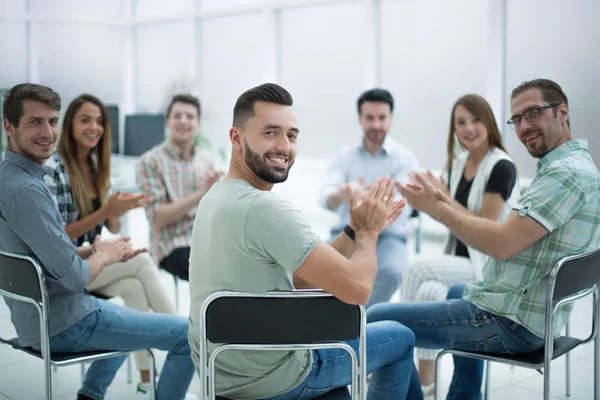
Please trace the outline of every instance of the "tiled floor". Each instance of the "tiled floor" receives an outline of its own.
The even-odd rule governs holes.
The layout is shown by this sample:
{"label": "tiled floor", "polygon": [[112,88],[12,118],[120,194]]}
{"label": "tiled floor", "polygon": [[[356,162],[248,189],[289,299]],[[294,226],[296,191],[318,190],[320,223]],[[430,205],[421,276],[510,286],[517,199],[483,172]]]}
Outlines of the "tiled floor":
{"label": "tiled floor", "polygon": [[[0,346],[0,400],[33,400],[42,399],[44,395],[43,365],[41,361],[5,346]],[[493,364],[491,370],[490,399],[495,400],[538,400],[543,398],[542,392],[543,380],[541,375],[536,371]],[[581,346],[573,352],[571,364],[572,393],[570,399],[575,400],[593,400],[594,374],[593,345]],[[75,399],[80,380],[80,366],[71,366],[60,369],[53,374],[53,391],[55,399]],[[109,389],[106,399],[123,400],[127,399],[142,400],[143,396],[134,394],[138,377],[134,367],[132,384],[127,383],[126,364],[124,364]],[[586,299],[576,306],[571,318],[572,334],[585,338],[589,333],[591,325],[591,299]],[[569,399],[565,394],[565,358],[563,357],[553,362],[552,377],[552,391],[554,399]],[[146,244],[147,227],[142,212],[134,212],[131,217],[130,224],[135,227],[132,239],[135,244],[142,246]],[[5,337],[14,337],[14,330],[10,321],[9,311],[4,302],[0,300],[0,336]],[[446,392],[452,373],[452,361],[449,356],[442,361],[441,376],[442,386],[441,391]],[[185,281],[178,286],[182,313],[186,315],[189,308],[188,286]],[[174,286],[172,278],[168,274],[161,272],[166,290],[174,297]],[[424,241],[423,252],[440,252],[441,244]],[[196,376],[190,388],[191,393],[199,393],[199,382]],[[160,366],[164,360],[164,353],[157,352],[157,360]],[[314,227],[319,233],[327,230],[323,227]],[[414,247],[409,242],[409,249]]]}

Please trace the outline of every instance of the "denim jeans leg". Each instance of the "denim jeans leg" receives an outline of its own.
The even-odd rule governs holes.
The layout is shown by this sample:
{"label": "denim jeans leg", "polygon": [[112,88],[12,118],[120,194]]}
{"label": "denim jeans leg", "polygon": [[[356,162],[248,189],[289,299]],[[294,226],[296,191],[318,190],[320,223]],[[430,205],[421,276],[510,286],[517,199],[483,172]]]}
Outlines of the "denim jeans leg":
{"label": "denim jeans leg", "polygon": [[[373,400],[396,400],[406,398],[413,365],[414,335],[407,328],[395,322],[385,321],[367,325],[367,373],[373,373],[366,399]],[[303,400],[312,399],[339,387],[344,387],[351,384],[351,359],[346,351],[337,349],[313,350],[314,360],[310,374],[300,385],[287,393],[270,398],[269,400]],[[356,352],[359,345],[358,340],[347,342]]]}
{"label": "denim jeans leg", "polygon": [[391,235],[380,235],[377,242],[378,269],[376,279],[368,302],[365,308],[369,308],[375,304],[389,301],[392,296],[398,289],[401,282],[402,272],[407,263],[406,243],[406,239]]}
{"label": "denim jeans leg", "polygon": [[[194,368],[190,355],[190,348],[187,340],[188,322],[186,318],[180,316],[139,312],[129,308],[123,307],[98,299],[94,299],[98,309],[64,332],[50,339],[52,351],[81,352],[99,350],[133,350],[155,348],[169,352],[161,374],[161,378],[157,390],[157,400],[179,400],[184,398],[194,373]],[[94,399],[103,399],[109,385],[125,357],[94,361],[87,372],[81,390],[78,392]]]}
{"label": "denim jeans leg", "polygon": [[[436,349],[449,348],[482,349],[481,343],[493,338],[498,335],[498,329],[486,313],[465,300],[460,299],[441,302],[378,304],[367,311],[369,321],[394,320],[405,325],[414,332],[417,347]],[[471,400],[479,398],[482,378],[482,364],[475,361],[465,360],[459,368],[455,369],[456,387],[461,393],[466,393],[465,399]],[[411,380],[411,393],[418,392],[421,388],[413,387],[419,383],[415,380]]]}

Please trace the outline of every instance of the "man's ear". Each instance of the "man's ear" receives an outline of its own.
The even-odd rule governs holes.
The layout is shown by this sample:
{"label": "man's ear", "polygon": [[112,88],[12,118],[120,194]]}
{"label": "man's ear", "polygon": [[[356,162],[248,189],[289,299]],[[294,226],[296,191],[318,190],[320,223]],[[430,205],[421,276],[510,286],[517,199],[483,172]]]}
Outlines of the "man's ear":
{"label": "man's ear", "polygon": [[563,102],[558,108],[558,112],[560,116],[561,121],[564,121],[565,123],[566,124],[569,118],[569,111],[567,107]]}
{"label": "man's ear", "polygon": [[14,134],[15,130],[14,126],[5,118],[3,121],[3,123],[4,129],[7,134],[9,141],[9,143]]}
{"label": "man's ear", "polygon": [[234,126],[230,129],[229,134],[230,140],[234,149],[238,151],[242,151],[242,145],[241,134],[238,128]]}

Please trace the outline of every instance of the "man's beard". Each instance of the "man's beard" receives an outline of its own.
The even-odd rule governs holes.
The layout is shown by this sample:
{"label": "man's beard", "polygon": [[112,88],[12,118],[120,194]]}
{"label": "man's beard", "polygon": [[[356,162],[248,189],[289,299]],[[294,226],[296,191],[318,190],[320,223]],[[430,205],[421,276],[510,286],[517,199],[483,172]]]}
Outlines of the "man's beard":
{"label": "man's beard", "polygon": [[[246,141],[245,144],[245,153],[244,160],[249,169],[261,180],[274,184],[283,182],[287,180],[288,174],[293,164],[290,154],[274,151],[265,153],[262,157],[257,153],[250,149]],[[265,160],[266,156],[282,156],[288,159],[288,166],[280,168],[270,167]]]}
{"label": "man's beard", "polygon": [[38,163],[43,163],[51,157],[51,153],[49,154],[36,154],[31,151],[24,146],[23,145],[21,139],[21,135],[18,129],[15,129],[15,134],[13,137],[14,142],[14,146],[26,157],[31,160]]}
{"label": "man's beard", "polygon": [[379,130],[375,131],[366,131],[365,134],[366,137],[369,142],[374,145],[381,146],[384,142],[387,135],[387,131]]}
{"label": "man's beard", "polygon": [[547,144],[546,141],[546,136],[541,132],[537,132],[540,134],[540,138],[536,140],[543,143],[539,143],[534,147],[533,148],[525,144],[526,148],[532,157],[540,159],[547,155],[549,153],[549,149]]}

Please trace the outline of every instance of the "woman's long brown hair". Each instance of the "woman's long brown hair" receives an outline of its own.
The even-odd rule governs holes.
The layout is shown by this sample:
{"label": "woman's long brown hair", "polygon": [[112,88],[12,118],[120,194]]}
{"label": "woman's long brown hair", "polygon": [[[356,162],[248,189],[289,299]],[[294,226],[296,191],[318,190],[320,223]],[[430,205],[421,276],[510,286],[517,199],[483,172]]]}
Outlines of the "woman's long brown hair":
{"label": "woman's long brown hair", "polygon": [[58,153],[64,162],[70,181],[70,186],[73,197],[78,207],[80,217],[84,217],[92,213],[93,209],[92,199],[87,191],[85,179],[73,132],[73,125],[75,117],[82,105],[86,103],[92,103],[100,108],[104,130],[98,145],[90,153],[87,161],[91,163],[96,179],[92,183],[96,188],[101,205],[106,203],[110,181],[111,132],[107,109],[99,99],[89,94],[83,94],[71,102],[66,112],[57,148]]}
{"label": "woman's long brown hair", "polygon": [[476,117],[480,119],[484,124],[488,132],[488,143],[490,148],[496,147],[507,153],[502,141],[502,138],[492,110],[488,102],[481,96],[474,94],[467,94],[457,100],[453,107],[450,118],[450,125],[447,144],[447,162],[444,171],[450,171],[455,155],[455,136],[456,132],[454,120],[454,115],[456,108],[460,105],[464,107]]}

